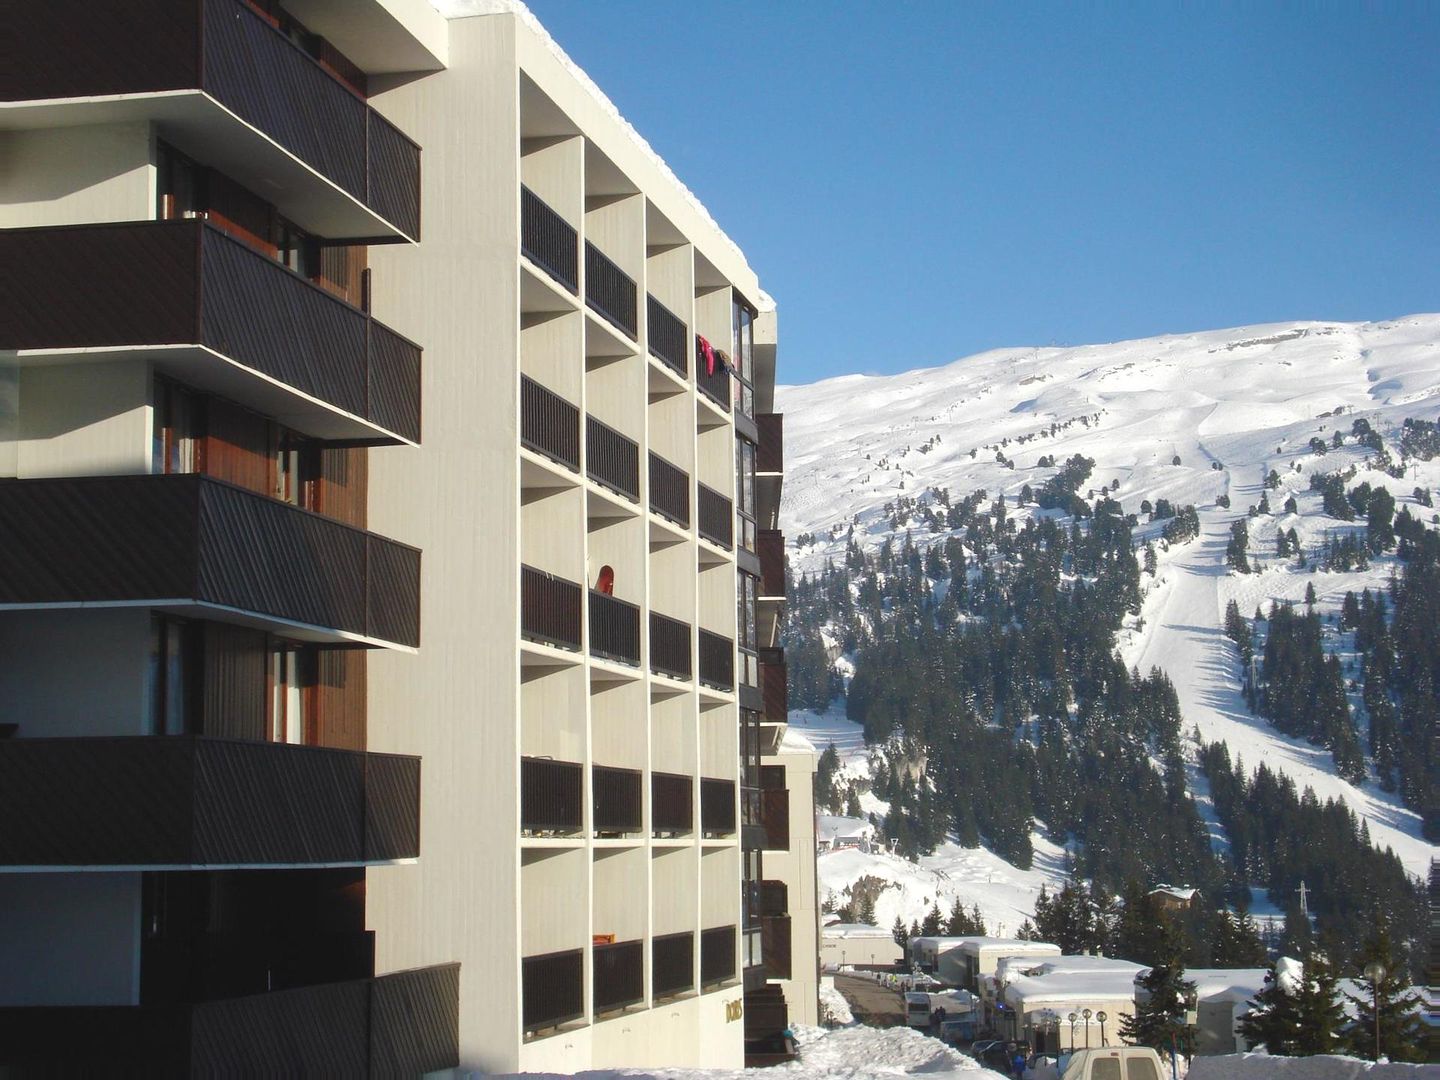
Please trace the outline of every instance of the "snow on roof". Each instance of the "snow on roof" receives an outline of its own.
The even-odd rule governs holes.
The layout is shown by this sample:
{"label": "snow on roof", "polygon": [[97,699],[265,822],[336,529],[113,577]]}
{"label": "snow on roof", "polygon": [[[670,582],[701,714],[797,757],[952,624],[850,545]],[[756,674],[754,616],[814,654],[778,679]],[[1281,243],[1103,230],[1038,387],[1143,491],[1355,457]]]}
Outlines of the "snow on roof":
{"label": "snow on roof", "polygon": [[[662,157],[624,117],[608,96],[564,50],[522,0],[430,0],[433,7],[448,19],[499,14],[511,14],[527,25],[549,49],[559,62],[608,115],[615,121],[640,152],[651,160],[664,177],[673,183],[681,196],[714,231],[721,241],[732,250],[744,265],[748,265],[742,250],[723,230],[700,200],[677,176]],[[755,300],[760,311],[775,311],[775,300],[762,291]]]}
{"label": "snow on roof", "polygon": [[1245,969],[1186,969],[1184,979],[1195,982],[1197,999],[1201,1001],[1248,1001],[1263,987],[1267,969],[1261,968]]}
{"label": "snow on roof", "polygon": [[881,938],[892,939],[892,932],[869,924],[859,923],[837,923],[823,927],[822,936],[826,938]]}
{"label": "snow on roof", "polygon": [[1053,959],[1044,961],[1035,965],[1042,975],[1063,975],[1102,972],[1116,972],[1125,973],[1131,976],[1148,970],[1148,966],[1112,957],[1085,955],[1062,955]]}
{"label": "snow on roof", "polygon": [[1005,938],[978,937],[966,940],[962,945],[964,951],[977,954],[1001,952],[1011,955],[1027,955],[1031,957],[1048,955],[1059,956],[1061,952],[1060,946],[1054,944],[1021,939]]}
{"label": "snow on roof", "polygon": [[874,834],[875,827],[864,819],[822,814],[817,816],[817,835],[820,839],[855,838],[869,837]]}
{"label": "snow on roof", "polygon": [[816,753],[816,748],[812,741],[804,735],[787,725],[783,734],[779,748],[781,752],[795,752]]}
{"label": "snow on roof", "polygon": [[[1049,972],[1037,975],[1016,975],[1005,989],[1005,1000],[1021,1012],[1038,1002],[1074,1002],[1117,1001],[1134,1002],[1134,971],[1118,968],[1093,970]],[[1145,970],[1138,965],[1129,965],[1133,969]]]}
{"label": "snow on roof", "polygon": [[1194,898],[1198,890],[1192,887],[1181,887],[1165,885],[1160,885],[1150,891],[1149,895],[1164,894],[1186,902]]}

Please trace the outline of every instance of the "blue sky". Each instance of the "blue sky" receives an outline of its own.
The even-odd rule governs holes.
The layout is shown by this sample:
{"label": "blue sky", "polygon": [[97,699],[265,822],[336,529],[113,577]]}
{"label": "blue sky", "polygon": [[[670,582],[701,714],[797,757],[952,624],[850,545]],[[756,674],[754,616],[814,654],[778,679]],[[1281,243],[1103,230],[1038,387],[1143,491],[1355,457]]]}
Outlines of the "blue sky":
{"label": "blue sky", "polygon": [[802,383],[844,372],[898,372],[1001,346],[1109,341],[1152,334],[1301,318],[1367,320],[1440,309],[1440,4],[1009,4],[920,2],[528,0],[533,11],[702,200],[742,248],[781,308],[780,380]]}

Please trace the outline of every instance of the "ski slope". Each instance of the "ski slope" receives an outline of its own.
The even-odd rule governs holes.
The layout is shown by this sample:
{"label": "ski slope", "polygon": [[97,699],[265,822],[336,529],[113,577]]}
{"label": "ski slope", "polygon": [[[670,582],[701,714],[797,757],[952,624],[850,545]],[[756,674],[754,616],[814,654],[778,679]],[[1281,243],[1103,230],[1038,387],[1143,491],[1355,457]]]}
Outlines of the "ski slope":
{"label": "ski slope", "polygon": [[[1390,477],[1350,434],[1355,419],[1368,420],[1394,455],[1403,418],[1440,418],[1440,314],[1423,314],[1377,323],[1280,323],[1088,346],[993,350],[939,367],[885,377],[850,375],[777,390],[777,410],[786,414],[786,485],[781,517],[794,573],[813,572],[842,558],[849,538],[870,550],[909,531],[923,544],[928,528],[904,502],[933,503],[940,487],[956,500],[978,489],[1006,497],[1010,514],[1024,518],[1017,496],[1023,486],[1037,487],[1056,470],[1039,464],[1042,456],[1060,464],[1077,452],[1096,461],[1089,484],[1107,488],[1129,513],[1161,498],[1199,508],[1202,536],[1167,550],[1158,542],[1161,523],[1140,525],[1135,538],[1161,546],[1157,574],[1143,576],[1144,607],[1116,642],[1127,665],[1162,668],[1177,686],[1187,734],[1198,727],[1202,740],[1225,740],[1251,769],[1263,761],[1325,798],[1339,797],[1366,820],[1375,844],[1393,847],[1411,873],[1423,877],[1439,851],[1421,838],[1419,816],[1373,784],[1354,786],[1335,776],[1329,751],[1281,736],[1244,706],[1236,652],[1221,631],[1225,606],[1232,597],[1246,616],[1278,599],[1299,601],[1313,584],[1322,616],[1333,617],[1346,590],[1383,589],[1395,567],[1394,558],[1377,558],[1365,572],[1316,574],[1274,557],[1276,533],[1294,528],[1307,552],[1322,546],[1327,535],[1363,527],[1325,517],[1309,476],[1354,467],[1354,480],[1389,489],[1396,502],[1429,523],[1436,511],[1416,504],[1413,491],[1440,489],[1440,459],[1410,463],[1404,477]],[[1228,574],[1224,559],[1230,524],[1264,495],[1263,479],[1273,468],[1281,485],[1267,493],[1273,513],[1250,519],[1252,575]],[[1190,784],[1204,814],[1210,812],[1202,778],[1192,768]],[[1210,814],[1212,839],[1223,847],[1223,832]],[[1281,511],[1293,495],[1298,513]]]}

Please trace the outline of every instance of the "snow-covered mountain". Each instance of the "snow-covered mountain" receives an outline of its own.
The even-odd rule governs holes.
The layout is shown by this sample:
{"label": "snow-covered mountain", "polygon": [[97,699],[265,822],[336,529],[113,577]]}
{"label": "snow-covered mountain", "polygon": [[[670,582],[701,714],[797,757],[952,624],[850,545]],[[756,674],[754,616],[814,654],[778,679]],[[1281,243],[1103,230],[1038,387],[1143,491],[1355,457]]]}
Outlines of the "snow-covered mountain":
{"label": "snow-covered mountain", "polygon": [[[1335,611],[1346,591],[1386,585],[1394,559],[1376,558],[1365,571],[1326,574],[1274,557],[1276,531],[1295,529],[1304,548],[1320,547],[1330,530],[1354,526],[1325,516],[1309,476],[1355,466],[1354,482],[1389,488],[1397,503],[1429,522],[1436,511],[1416,504],[1415,490],[1440,488],[1440,458],[1411,462],[1399,478],[1381,470],[1375,454],[1351,435],[1354,421],[1365,418],[1393,449],[1404,417],[1434,420],[1440,415],[1440,315],[1418,315],[1380,323],[1280,323],[1089,346],[1002,349],[895,376],[850,375],[777,390],[777,410],[786,413],[787,473],[782,519],[796,575],[842,559],[849,535],[867,549],[908,528],[926,532],[914,518],[898,529],[893,524],[902,500],[931,501],[930,490],[944,487],[957,498],[981,488],[1015,506],[1025,484],[1038,488],[1073,453],[1095,459],[1089,486],[1107,488],[1129,513],[1159,499],[1199,509],[1201,537],[1161,552],[1156,573],[1143,575],[1144,609],[1116,642],[1127,664],[1165,669],[1179,692],[1187,734],[1197,725],[1205,742],[1222,739],[1252,767],[1264,761],[1325,798],[1338,795],[1366,819],[1375,844],[1394,848],[1412,874],[1423,875],[1438,850],[1421,838],[1419,816],[1373,783],[1351,784],[1337,777],[1329,751],[1281,736],[1244,706],[1236,654],[1221,630],[1226,603],[1233,597],[1247,616],[1270,599],[1299,600],[1313,584],[1323,613]],[[1228,575],[1224,556],[1232,522],[1265,494],[1264,479],[1273,468],[1282,479],[1267,495],[1277,513],[1250,520],[1253,575]],[[1159,537],[1140,514],[1139,541]],[[1034,889],[1038,874],[1016,871],[1015,879]],[[1278,512],[1293,494],[1298,513]]]}

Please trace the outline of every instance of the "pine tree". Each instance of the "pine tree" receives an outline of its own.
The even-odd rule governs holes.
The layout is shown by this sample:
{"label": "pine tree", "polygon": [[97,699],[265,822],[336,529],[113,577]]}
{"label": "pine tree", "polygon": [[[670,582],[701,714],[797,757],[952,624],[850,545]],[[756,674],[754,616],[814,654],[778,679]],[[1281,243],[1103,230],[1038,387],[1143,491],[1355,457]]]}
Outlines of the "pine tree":
{"label": "pine tree", "polygon": [[1184,979],[1184,968],[1177,961],[1174,965],[1158,964],[1137,980],[1137,985],[1146,992],[1144,999],[1138,1002],[1133,1015],[1122,1016],[1120,1020],[1120,1035],[1128,1044],[1150,1046],[1163,1053],[1169,1053],[1173,1048],[1188,1057],[1193,1051],[1193,1029],[1186,1024],[1186,1009],[1194,999],[1195,983]]}
{"label": "pine tree", "polygon": [[1338,995],[1338,978],[1326,955],[1318,950],[1312,950],[1306,957],[1303,976],[1295,1000],[1299,1031],[1292,1051],[1297,1055],[1325,1054],[1338,1052],[1346,1020],[1343,1006]]}
{"label": "pine tree", "polygon": [[1359,1021],[1351,1032],[1351,1050],[1359,1056],[1376,1059],[1377,1003],[1379,1016],[1379,1055],[1395,1061],[1418,1062],[1426,1060],[1426,1035],[1423,1020],[1423,999],[1412,991],[1406,964],[1394,952],[1388,926],[1383,923],[1366,943],[1359,958],[1364,965],[1377,961],[1386,971],[1378,983],[1363,973],[1358,980],[1363,992],[1359,995],[1345,995],[1355,1006]]}
{"label": "pine tree", "polygon": [[902,955],[908,955],[908,946],[910,934],[901,916],[897,914],[892,930],[892,937],[902,950]]}
{"label": "pine tree", "polygon": [[863,894],[857,911],[857,921],[867,925],[873,925],[875,921],[875,900],[871,891],[867,889]]}
{"label": "pine tree", "polygon": [[1237,1029],[1252,1049],[1262,1048],[1271,1055],[1293,1055],[1299,1034],[1299,1014],[1295,995],[1291,993],[1297,962],[1282,956],[1267,971],[1262,988],[1249,1004],[1249,1011],[1238,1019]]}
{"label": "pine tree", "polygon": [[931,937],[940,935],[942,931],[942,916],[937,902],[932,904],[932,908],[926,915],[921,925],[922,935]]}

